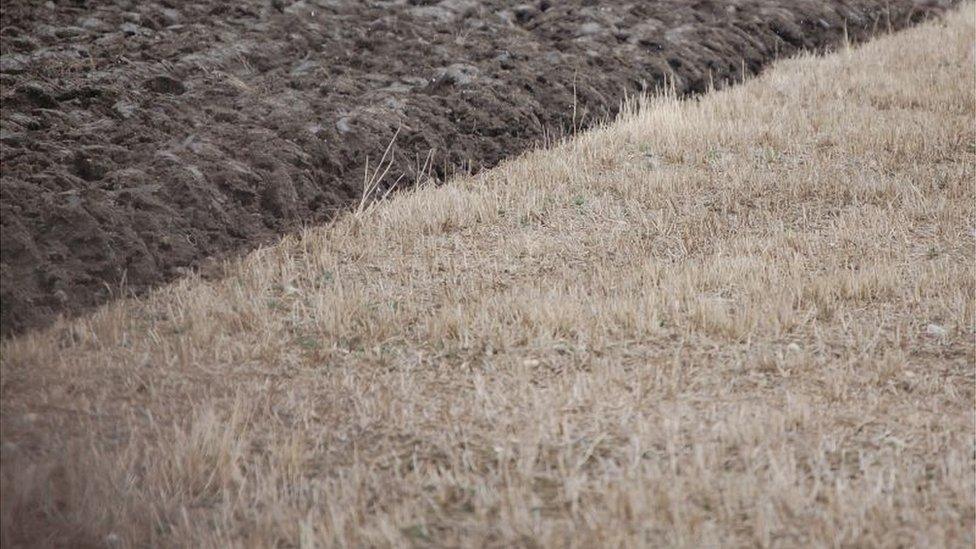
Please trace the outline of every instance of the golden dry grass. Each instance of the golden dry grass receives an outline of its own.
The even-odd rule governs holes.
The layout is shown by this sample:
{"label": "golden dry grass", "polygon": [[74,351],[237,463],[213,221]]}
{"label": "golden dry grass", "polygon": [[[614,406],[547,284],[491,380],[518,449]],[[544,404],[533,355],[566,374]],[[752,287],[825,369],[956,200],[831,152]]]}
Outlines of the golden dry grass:
{"label": "golden dry grass", "polygon": [[86,318],[2,343],[2,545],[198,546],[854,546],[972,546],[974,542],[974,297],[974,159],[974,12],[968,4],[962,13],[828,57],[787,60],[748,84],[688,102],[658,97],[614,125],[445,186],[414,191],[234,263],[221,281],[185,280],[142,301],[120,302]]}

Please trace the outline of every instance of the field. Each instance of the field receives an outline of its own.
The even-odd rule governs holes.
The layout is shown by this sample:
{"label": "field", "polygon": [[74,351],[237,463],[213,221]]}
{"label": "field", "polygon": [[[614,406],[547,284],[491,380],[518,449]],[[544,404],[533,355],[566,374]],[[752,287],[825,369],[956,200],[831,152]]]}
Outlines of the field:
{"label": "field", "polygon": [[[680,94],[697,92],[754,74],[776,57],[834,46],[846,36],[855,41],[938,14],[950,0],[753,0],[733,2],[671,0],[650,2],[569,0],[520,3],[497,0],[386,1],[208,0],[195,2],[103,0],[49,3],[37,0],[5,0],[0,7],[0,90],[2,113],[0,196],[0,334],[8,335],[48,324],[60,313],[77,314],[125,293],[139,293],[192,271],[211,272],[223,257],[235,257],[308,224],[326,222],[362,197],[364,164],[377,169],[379,193],[480,168],[613,115],[624,97],[671,83]],[[393,141],[393,147],[380,166],[381,153]]]}
{"label": "field", "polygon": [[976,11],[968,4],[944,17],[822,57],[807,55],[780,62],[743,84],[683,100],[673,94],[630,101],[618,121],[438,186],[420,185],[227,263],[218,278],[192,274],[138,299],[115,300],[90,314],[4,340],[0,349],[1,541],[4,546],[435,546],[614,547],[627,546],[868,546],[973,547],[976,524],[976,187]]}

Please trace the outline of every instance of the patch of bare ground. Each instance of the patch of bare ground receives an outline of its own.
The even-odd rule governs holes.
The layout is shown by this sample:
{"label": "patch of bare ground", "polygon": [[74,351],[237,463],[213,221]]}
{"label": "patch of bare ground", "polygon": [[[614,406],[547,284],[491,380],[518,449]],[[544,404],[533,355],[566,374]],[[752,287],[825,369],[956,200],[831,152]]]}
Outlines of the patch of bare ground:
{"label": "patch of bare ground", "polygon": [[973,546],[974,525],[974,111],[974,15],[971,3],[961,13],[835,55],[783,61],[757,80],[692,101],[652,98],[618,123],[470,178],[405,194],[232,263],[224,281],[185,280],[140,300],[112,303],[94,315],[2,343],[2,540],[4,545],[311,546]]}

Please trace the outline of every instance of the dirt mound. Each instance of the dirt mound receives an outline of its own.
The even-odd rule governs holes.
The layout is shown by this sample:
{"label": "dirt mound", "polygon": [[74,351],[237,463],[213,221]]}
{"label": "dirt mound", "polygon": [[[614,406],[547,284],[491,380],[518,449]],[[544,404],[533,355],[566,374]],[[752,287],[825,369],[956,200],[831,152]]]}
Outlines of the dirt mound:
{"label": "dirt mound", "polygon": [[441,179],[454,170],[487,167],[550,136],[611,116],[624,96],[672,79],[680,93],[697,92],[751,75],[772,59],[806,48],[823,48],[839,42],[847,32],[854,40],[925,17],[938,7],[911,0],[798,2],[793,0],[624,2],[542,1],[517,5],[500,1],[206,1],[197,3],[76,0],[60,2],[7,1],[2,6],[0,81],[2,85],[0,291],[2,334],[42,325],[60,312],[75,313],[103,302],[122,287],[139,292],[198,267],[209,258],[247,251],[305,223],[325,220],[360,197],[367,154],[375,164],[395,135],[391,166],[378,187],[407,186],[427,175]]}

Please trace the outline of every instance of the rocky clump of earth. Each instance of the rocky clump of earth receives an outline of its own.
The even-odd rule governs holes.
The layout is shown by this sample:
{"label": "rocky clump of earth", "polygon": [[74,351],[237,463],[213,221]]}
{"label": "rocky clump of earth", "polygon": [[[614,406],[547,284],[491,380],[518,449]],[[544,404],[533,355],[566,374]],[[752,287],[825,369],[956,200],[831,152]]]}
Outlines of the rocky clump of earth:
{"label": "rocky clump of earth", "polygon": [[768,61],[805,49],[819,49],[911,23],[941,10],[937,2],[912,0],[764,0],[700,1],[542,0],[520,3],[491,0],[206,0],[202,2],[113,0],[6,0],[0,8],[0,93],[2,100],[0,139],[0,332],[9,334],[47,323],[58,314],[84,311],[126,291],[142,292],[214,259],[244,252],[305,224],[325,221],[361,197],[365,158],[378,159],[395,136],[391,166],[379,187],[408,186],[425,177],[443,179],[456,169],[479,169],[539,143],[542,138],[586,127],[615,114],[623,98],[671,82],[679,93],[700,92],[757,73]]}

